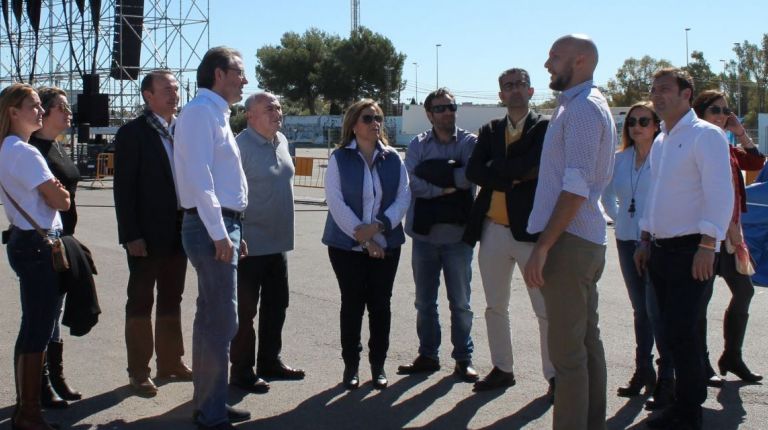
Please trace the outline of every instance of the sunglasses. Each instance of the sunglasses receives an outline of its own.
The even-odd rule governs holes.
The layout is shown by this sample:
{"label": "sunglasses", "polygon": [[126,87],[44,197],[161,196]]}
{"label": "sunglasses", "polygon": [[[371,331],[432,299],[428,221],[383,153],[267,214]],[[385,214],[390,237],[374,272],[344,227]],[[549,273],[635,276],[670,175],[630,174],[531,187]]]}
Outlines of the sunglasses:
{"label": "sunglasses", "polygon": [[642,127],[647,127],[651,123],[652,119],[648,117],[642,117],[638,119],[634,117],[628,117],[625,122],[628,128],[629,127],[634,127],[639,124]]}
{"label": "sunglasses", "polygon": [[59,104],[50,108],[56,108],[60,109],[63,113],[67,114],[71,114],[72,112],[71,107],[66,103],[61,103]]}
{"label": "sunglasses", "polygon": [[450,110],[452,112],[456,112],[457,110],[457,106],[454,102],[453,104],[435,105],[431,106],[430,111],[433,113],[442,113],[446,111],[446,110]]}
{"label": "sunglasses", "polygon": [[383,116],[379,115],[375,115],[365,114],[360,117],[363,123],[366,124],[370,124],[375,121],[380,124],[383,123]]}
{"label": "sunglasses", "polygon": [[718,115],[716,114],[730,115],[733,111],[727,107],[713,106],[708,106],[708,111],[713,114]]}

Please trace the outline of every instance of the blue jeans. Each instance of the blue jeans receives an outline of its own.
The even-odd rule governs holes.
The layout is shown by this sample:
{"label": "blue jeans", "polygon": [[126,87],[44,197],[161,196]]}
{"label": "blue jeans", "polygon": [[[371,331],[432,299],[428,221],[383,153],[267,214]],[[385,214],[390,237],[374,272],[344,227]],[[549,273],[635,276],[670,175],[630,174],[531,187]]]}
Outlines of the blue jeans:
{"label": "blue jeans", "polygon": [[438,289],[440,285],[440,272],[443,271],[451,316],[451,341],[454,347],[451,357],[458,361],[470,360],[473,350],[473,343],[470,333],[472,325],[473,314],[470,305],[472,247],[462,242],[446,244],[434,244],[414,238],[412,252],[412,267],[416,289],[417,331],[420,343],[419,355],[438,360],[438,351],[441,341],[441,332],[438,315],[437,304]]}
{"label": "blue jeans", "polygon": [[659,377],[671,379],[675,376],[671,360],[672,355],[663,333],[658,303],[647,272],[642,276],[638,275],[633,258],[636,247],[636,241],[616,240],[621,271],[623,276],[633,311],[634,329],[636,342],[635,357],[635,365],[637,370],[644,370],[652,367],[652,352],[655,340],[656,346],[659,356]]}
{"label": "blue jeans", "polygon": [[231,261],[225,263],[215,260],[215,246],[199,216],[195,214],[185,214],[182,226],[182,243],[189,260],[196,270],[198,279],[198,297],[193,329],[193,383],[194,387],[193,404],[196,410],[201,411],[197,419],[201,424],[211,426],[228,421],[226,409],[228,382],[229,345],[237,330],[237,313],[236,274],[241,235],[241,221],[228,217],[223,218],[230,239],[236,249]]}
{"label": "blue jeans", "polygon": [[[20,298],[22,313],[20,328],[15,347],[16,354],[37,353],[45,351],[51,338],[61,301],[62,296],[59,289],[59,275],[53,270],[50,246],[43,240],[35,230],[21,230],[12,226],[7,248],[7,254],[10,265],[20,279]],[[52,232],[48,235],[53,238],[58,237],[61,232]]]}

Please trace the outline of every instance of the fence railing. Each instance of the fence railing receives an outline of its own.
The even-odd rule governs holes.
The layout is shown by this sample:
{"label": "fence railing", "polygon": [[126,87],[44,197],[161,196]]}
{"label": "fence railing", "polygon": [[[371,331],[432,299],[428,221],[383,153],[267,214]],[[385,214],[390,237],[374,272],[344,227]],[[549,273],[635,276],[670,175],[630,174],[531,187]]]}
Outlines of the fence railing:
{"label": "fence railing", "polygon": [[300,187],[317,188],[324,188],[324,181],[328,160],[327,158],[301,157],[294,157],[295,172],[294,181],[294,186]]}

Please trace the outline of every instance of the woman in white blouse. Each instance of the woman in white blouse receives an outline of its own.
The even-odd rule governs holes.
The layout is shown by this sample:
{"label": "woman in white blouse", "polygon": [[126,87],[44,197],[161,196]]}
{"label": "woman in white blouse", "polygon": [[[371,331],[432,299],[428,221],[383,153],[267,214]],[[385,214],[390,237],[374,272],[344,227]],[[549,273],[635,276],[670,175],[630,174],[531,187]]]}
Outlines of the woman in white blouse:
{"label": "woman in white blouse", "polygon": [[407,172],[398,153],[388,145],[382,109],[372,100],[364,99],[349,107],[344,117],[340,147],[333,152],[329,160],[325,180],[326,198],[329,210],[322,242],[328,246],[329,257],[338,281],[341,293],[341,307],[340,316],[342,355],[345,366],[343,381],[345,388],[352,389],[359,387],[358,370],[361,350],[360,334],[364,311],[368,308],[370,332],[369,357],[374,388],[383,389],[388,385],[384,364],[388,348],[391,316],[390,301],[400,255],[400,248],[405,239],[401,222],[410,203],[410,195]]}
{"label": "woman in white blouse", "polygon": [[[70,205],[69,194],[51,172],[40,152],[28,142],[32,133],[41,127],[44,110],[35,89],[26,84],[13,84],[0,92],[0,171],[1,197],[6,215],[11,224],[9,230],[3,233],[3,242],[7,244],[8,261],[20,280],[21,324],[14,350],[14,360],[18,401],[12,419],[12,429],[52,430],[51,426],[45,422],[40,410],[41,372],[46,348],[50,340],[61,299],[58,274],[53,269],[49,239],[61,236],[62,222],[58,211],[66,211]],[[39,234],[34,223],[46,234],[46,239]],[[25,212],[34,222],[28,221],[21,211]]]}
{"label": "woman in white blouse", "polygon": [[665,407],[671,399],[674,374],[670,361],[671,357],[661,334],[657,301],[647,274],[639,275],[634,265],[633,256],[640,234],[638,223],[643,210],[650,181],[650,167],[648,158],[654,138],[659,132],[660,121],[650,102],[640,102],[632,106],[626,116],[622,131],[622,147],[616,155],[613,177],[602,198],[606,213],[613,219],[620,266],[633,310],[633,319],[636,343],[635,354],[635,371],[628,384],[618,388],[617,394],[622,397],[636,397],[645,386],[648,394],[657,383],[653,363],[654,339],[659,353],[659,383],[649,404],[650,408]]}

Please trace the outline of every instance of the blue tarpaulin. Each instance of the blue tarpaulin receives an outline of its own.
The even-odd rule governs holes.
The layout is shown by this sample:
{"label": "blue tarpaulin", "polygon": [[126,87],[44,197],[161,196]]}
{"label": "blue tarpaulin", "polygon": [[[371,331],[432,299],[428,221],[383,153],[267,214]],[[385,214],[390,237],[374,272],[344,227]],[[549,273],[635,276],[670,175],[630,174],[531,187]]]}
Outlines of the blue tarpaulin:
{"label": "blue tarpaulin", "polygon": [[748,211],[742,215],[742,221],[744,236],[750,252],[756,264],[755,268],[756,272],[752,278],[753,282],[758,285],[768,285],[768,167],[762,169],[762,171],[754,183],[746,187]]}

